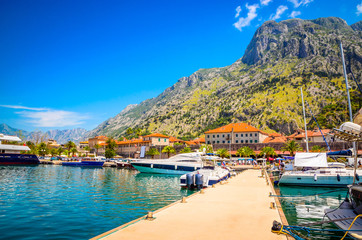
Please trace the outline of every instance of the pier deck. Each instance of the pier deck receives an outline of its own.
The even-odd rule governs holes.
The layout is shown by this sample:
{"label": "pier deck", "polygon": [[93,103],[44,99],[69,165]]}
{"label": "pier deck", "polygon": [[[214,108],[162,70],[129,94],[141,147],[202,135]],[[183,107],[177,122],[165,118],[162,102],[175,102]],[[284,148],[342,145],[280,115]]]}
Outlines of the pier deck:
{"label": "pier deck", "polygon": [[273,220],[281,221],[277,209],[271,209],[269,204],[275,200],[269,197],[270,187],[266,183],[265,178],[259,178],[261,170],[247,170],[233,178],[226,184],[218,185],[214,188],[210,188],[206,189],[204,194],[196,194],[187,199],[187,203],[177,203],[155,212],[154,215],[155,219],[151,221],[147,220],[138,220],[121,226],[96,237],[92,240],[99,239],[110,240],[131,239],[135,240],[140,239],[168,239],[209,239],[207,240],[220,239],[286,239],[286,236],[271,233],[271,228]]}

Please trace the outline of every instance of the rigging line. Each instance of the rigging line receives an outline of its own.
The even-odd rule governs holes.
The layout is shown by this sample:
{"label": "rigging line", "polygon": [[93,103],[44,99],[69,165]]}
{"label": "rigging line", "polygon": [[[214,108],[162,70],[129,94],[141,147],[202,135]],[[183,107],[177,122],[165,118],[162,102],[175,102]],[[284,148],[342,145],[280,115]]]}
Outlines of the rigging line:
{"label": "rigging line", "polygon": [[357,81],[352,71],[351,67],[349,67],[349,72],[351,73],[352,77],[356,84],[361,94],[362,94],[362,89],[358,82]]}
{"label": "rigging line", "polygon": [[324,135],[314,115],[307,101],[305,101],[308,108],[309,109],[312,116],[317,125],[319,130],[322,135],[323,139],[325,142],[327,146],[329,152],[330,151],[331,151],[330,147],[327,141],[326,140]]}

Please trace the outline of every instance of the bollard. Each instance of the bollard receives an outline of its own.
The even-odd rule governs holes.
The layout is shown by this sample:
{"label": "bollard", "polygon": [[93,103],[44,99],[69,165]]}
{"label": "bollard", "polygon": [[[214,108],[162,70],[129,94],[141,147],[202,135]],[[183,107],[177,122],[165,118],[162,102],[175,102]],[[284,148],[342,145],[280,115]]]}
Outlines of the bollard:
{"label": "bollard", "polygon": [[187,197],[182,197],[181,202],[182,203],[187,203],[186,198]]}
{"label": "bollard", "polygon": [[215,188],[215,184],[214,185],[213,183],[212,188]]}
{"label": "bollard", "polygon": [[275,204],[276,203],[272,202],[270,204],[270,209],[275,209]]}
{"label": "bollard", "polygon": [[147,218],[145,219],[150,221],[154,220],[153,214],[154,213],[149,211],[146,217]]}
{"label": "bollard", "polygon": [[205,192],[204,188],[203,190],[202,188],[200,191],[200,194],[204,194]]}
{"label": "bollard", "polygon": [[271,197],[272,196],[272,192],[269,192],[269,197]]}

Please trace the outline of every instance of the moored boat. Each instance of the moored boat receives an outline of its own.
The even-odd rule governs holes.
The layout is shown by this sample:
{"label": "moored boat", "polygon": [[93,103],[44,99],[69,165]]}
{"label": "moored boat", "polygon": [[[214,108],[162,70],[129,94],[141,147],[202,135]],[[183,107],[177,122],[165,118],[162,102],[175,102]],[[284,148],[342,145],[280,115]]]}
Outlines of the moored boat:
{"label": "moored boat", "polygon": [[65,166],[82,167],[102,167],[105,161],[105,158],[101,157],[97,157],[93,158],[89,157],[85,157],[77,161],[63,162],[62,165]]}
{"label": "moored boat", "polygon": [[229,170],[221,167],[216,166],[214,167],[205,168],[189,173],[185,174],[180,177],[180,184],[181,188],[195,189],[199,189],[209,187],[221,181],[228,179],[231,175]]}
{"label": "moored boat", "polygon": [[37,156],[33,154],[21,154],[22,151],[28,151],[31,149],[27,146],[13,144],[9,144],[8,142],[20,142],[21,140],[19,137],[15,136],[10,136],[2,134],[0,134],[0,165],[35,165],[39,164],[39,160]]}
{"label": "moored boat", "polygon": [[203,165],[200,153],[182,153],[184,154],[179,154],[172,157],[168,159],[141,160],[134,160],[130,162],[134,168],[141,172],[145,173],[168,174],[177,175],[181,175],[201,169]]}

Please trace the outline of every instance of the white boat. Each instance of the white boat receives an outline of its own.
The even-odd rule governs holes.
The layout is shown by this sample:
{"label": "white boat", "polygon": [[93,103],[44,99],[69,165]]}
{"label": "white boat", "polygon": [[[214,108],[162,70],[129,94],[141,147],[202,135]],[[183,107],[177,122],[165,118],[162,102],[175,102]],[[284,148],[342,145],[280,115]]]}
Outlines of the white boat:
{"label": "white boat", "polygon": [[228,169],[216,166],[214,167],[206,168],[202,169],[189,173],[185,174],[180,177],[180,184],[181,188],[195,189],[195,188],[199,189],[211,186],[223,180],[227,180],[230,176],[230,172]]}
{"label": "white boat", "polygon": [[[353,183],[354,171],[351,169],[347,169],[341,164],[332,164],[328,165],[326,153],[296,153],[294,165],[294,170],[289,172],[285,172],[281,177],[279,181],[280,185],[312,186],[331,187],[345,187],[348,185]],[[362,176],[362,171],[357,171],[356,178],[357,184],[361,180],[358,176]],[[302,170],[307,168],[309,170]]]}
{"label": "white boat", "polygon": [[179,154],[167,159],[140,160],[131,160],[130,162],[134,168],[141,172],[146,173],[169,174],[177,175],[181,175],[201,169],[203,166],[201,155],[200,153],[182,153],[184,154]]}

